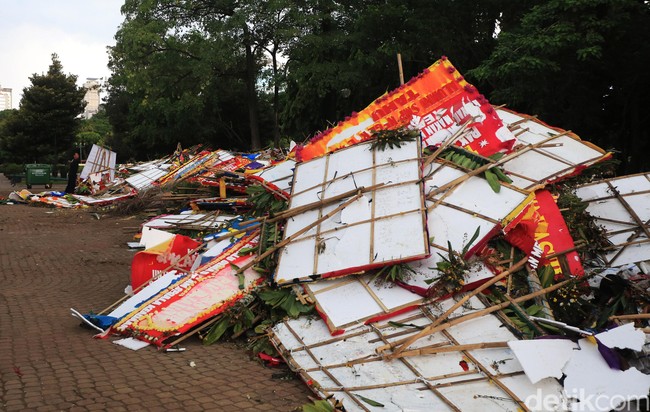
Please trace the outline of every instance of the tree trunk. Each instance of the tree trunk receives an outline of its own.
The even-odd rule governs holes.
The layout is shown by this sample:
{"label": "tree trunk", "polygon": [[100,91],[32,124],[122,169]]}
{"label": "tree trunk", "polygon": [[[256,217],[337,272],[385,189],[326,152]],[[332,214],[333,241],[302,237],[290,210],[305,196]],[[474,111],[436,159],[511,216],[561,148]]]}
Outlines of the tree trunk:
{"label": "tree trunk", "polygon": [[245,25],[244,28],[245,37],[244,38],[246,51],[246,78],[247,100],[249,111],[249,117],[251,137],[251,150],[256,151],[261,149],[261,145],[259,127],[259,118],[257,97],[255,85],[256,80],[255,59],[253,53],[250,36],[248,29]]}
{"label": "tree trunk", "polygon": [[279,97],[278,76],[277,53],[277,46],[274,45],[272,56],[273,72],[274,94],[273,100],[274,120],[274,147],[279,149],[280,145],[279,115]]}

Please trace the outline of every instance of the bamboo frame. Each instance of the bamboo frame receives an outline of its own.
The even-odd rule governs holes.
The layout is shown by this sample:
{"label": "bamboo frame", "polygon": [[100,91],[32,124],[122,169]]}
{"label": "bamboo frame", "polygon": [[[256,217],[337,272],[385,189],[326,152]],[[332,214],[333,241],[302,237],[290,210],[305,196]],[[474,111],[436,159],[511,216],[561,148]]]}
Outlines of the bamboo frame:
{"label": "bamboo frame", "polygon": [[[606,234],[609,240],[614,236],[622,234],[630,233],[626,240],[604,248],[604,251],[614,251],[613,256],[602,256],[608,265],[615,265],[620,256],[624,253],[629,246],[641,245],[650,243],[650,218],[646,222],[638,215],[634,209],[626,199],[626,197],[633,196],[647,195],[650,190],[634,190],[629,193],[622,193],[614,183],[627,178],[636,177],[644,177],[650,182],[649,174],[645,173],[640,173],[632,175],[618,178],[607,179],[599,182],[587,184],[580,187],[578,189],[585,187],[606,185],[604,190],[608,193],[606,196],[598,195],[585,201],[589,204],[605,201],[616,200],[629,216],[632,221],[623,221],[614,217],[602,216],[594,215],[595,218],[601,221],[627,227],[623,229],[613,230],[606,230]],[[645,238],[638,239],[640,236],[644,236]]]}
{"label": "bamboo frame", "polygon": [[[319,262],[322,242],[342,230],[353,228],[360,225],[369,225],[370,233],[368,256],[367,262],[361,258],[361,266],[368,269],[382,263],[400,262],[411,258],[423,256],[428,253],[428,241],[424,227],[425,222],[424,201],[421,193],[418,207],[411,210],[400,210],[394,213],[377,217],[377,206],[376,195],[378,191],[384,191],[405,186],[421,184],[421,170],[419,163],[420,157],[411,155],[411,151],[416,149],[419,154],[419,142],[415,142],[415,146],[411,145],[406,153],[408,158],[393,161],[389,160],[378,161],[377,149],[371,151],[371,165],[362,167],[339,176],[335,173],[331,176],[330,167],[332,156],[340,155],[350,148],[331,153],[320,159],[317,165],[319,176],[314,180],[318,181],[322,172],[323,179],[316,184],[311,182],[305,185],[310,187],[297,188],[292,194],[290,203],[294,204],[297,196],[304,194],[313,194],[316,189],[321,197],[320,203],[311,202],[309,207],[302,205],[291,208],[287,211],[294,216],[315,209],[321,217],[323,212],[322,207],[324,201],[331,201],[326,195],[326,191],[334,182],[340,182],[344,179],[360,175],[364,178],[363,183],[369,183],[373,190],[369,190],[371,199],[369,207],[370,211],[370,217],[361,221],[356,221],[328,229],[322,228],[320,224],[325,220],[318,218],[315,235],[311,234],[303,238],[291,237],[295,242],[306,241],[314,243],[313,261],[309,261],[312,270],[305,268],[305,273],[295,274],[294,281],[308,281],[307,277],[313,279],[319,276]],[[375,224],[380,220],[387,220],[418,213],[422,215],[421,219],[423,227],[421,253],[415,257],[411,252],[404,258],[396,258],[390,261],[376,261]],[[386,168],[402,165],[409,167],[417,165],[418,179],[393,183],[378,183],[377,175],[381,170],[385,174]],[[283,256],[281,256],[278,263],[279,270],[275,276],[275,281],[282,284],[290,282],[282,278]],[[297,167],[296,174],[301,171]],[[345,270],[341,269],[341,277]],[[336,194],[342,199],[346,198]],[[371,145],[366,143],[366,148]],[[283,219],[288,216],[283,214]]]}
{"label": "bamboo frame", "polygon": [[638,314],[618,315],[610,316],[609,319],[612,320],[641,320],[650,319],[650,313],[642,313]]}
{"label": "bamboo frame", "polygon": [[[504,395],[503,401],[516,403],[523,412],[529,410],[523,401],[505,384],[501,380],[505,378],[521,376],[521,379],[527,379],[522,371],[501,373],[494,367],[496,374],[469,352],[485,349],[506,348],[508,340],[489,342],[464,344],[458,341],[447,331],[442,331],[445,341],[405,353],[395,360],[408,368],[413,377],[405,375],[392,382],[354,386],[348,385],[334,378],[333,369],[347,369],[355,366],[382,361],[381,354],[370,354],[356,358],[344,360],[339,363],[328,363],[314,353],[312,349],[347,341],[354,337],[363,337],[363,341],[389,344],[389,336],[383,331],[391,325],[365,325],[363,330],[351,332],[328,339],[307,344],[302,340],[305,330],[295,331],[289,322],[285,322],[284,326],[299,346],[289,348],[285,347],[276,331],[271,333],[271,341],[287,360],[292,369],[297,371],[305,381],[314,381],[313,390],[324,395],[323,397],[329,399],[339,393],[345,394],[357,405],[354,392],[412,385],[417,384],[423,385],[422,390],[427,389],[439,400],[455,411],[461,410],[453,400],[446,397],[439,389],[483,382],[496,385]],[[427,356],[460,351],[473,367],[468,370],[441,374],[434,376],[423,376],[412,363],[416,356]],[[304,368],[294,360],[292,353],[306,351],[315,366]],[[311,373],[320,372],[331,379],[334,385],[318,385]],[[402,320],[427,318],[431,321],[435,319],[424,311]],[[374,333],[378,339],[370,338]],[[342,375],[338,371],[337,376]]]}
{"label": "bamboo frame", "polygon": [[[420,337],[432,334],[446,329],[457,324],[486,315],[505,308],[511,305],[511,301],[507,301],[493,306],[492,306],[480,311],[457,317],[444,323],[439,323],[434,327],[428,327],[425,329],[425,333],[421,333],[416,339],[410,338],[397,341],[381,347],[377,348],[378,352],[382,352],[399,346],[405,348]],[[519,303],[527,301],[536,297],[553,291],[565,286],[571,282],[575,282],[572,278],[544,289],[513,299],[514,302]],[[398,355],[402,351],[397,351],[392,354],[386,355],[387,358]],[[406,345],[410,340],[411,342]]]}
{"label": "bamboo frame", "polygon": [[388,358],[395,357],[397,356],[416,341],[419,339],[432,333],[431,331],[438,327],[443,322],[457,309],[463,305],[472,297],[480,293],[484,290],[515,272],[527,262],[528,257],[524,257],[518,262],[506,271],[499,274],[464,296],[449,309],[426,328],[406,340],[398,349],[394,351],[392,355],[387,355]]}

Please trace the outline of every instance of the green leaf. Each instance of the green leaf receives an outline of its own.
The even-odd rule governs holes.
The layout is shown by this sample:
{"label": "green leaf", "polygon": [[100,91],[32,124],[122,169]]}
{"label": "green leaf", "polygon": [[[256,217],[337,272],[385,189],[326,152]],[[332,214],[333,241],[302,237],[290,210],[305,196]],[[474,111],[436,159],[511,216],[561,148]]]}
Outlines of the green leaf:
{"label": "green leaf", "polygon": [[311,404],[306,404],[302,406],[303,412],[334,412],[334,408],[328,401],[324,400],[318,400]]}
{"label": "green leaf", "polygon": [[258,292],[258,295],[265,303],[273,308],[279,308],[285,311],[290,317],[296,317],[301,314],[308,313],[313,309],[313,306],[302,304],[297,298],[291,289],[265,289]]}
{"label": "green leaf", "polygon": [[424,329],[423,327],[412,323],[406,324],[398,322],[390,321],[387,323],[392,326],[399,327],[412,327],[417,329],[420,330]]}
{"label": "green leaf", "polygon": [[462,251],[462,255],[464,256],[468,253],[467,252],[471,246],[478,237],[480,232],[480,226],[478,226],[472,237],[469,241],[464,247]]}
{"label": "green leaf", "polygon": [[246,324],[250,326],[255,318],[255,315],[252,310],[251,310],[247,307],[245,307],[242,312],[244,319],[246,322]]}
{"label": "green leaf", "polygon": [[537,273],[538,271],[538,276],[540,279],[540,283],[543,288],[546,288],[552,285],[554,278],[554,272],[553,268],[549,265],[550,266],[546,266],[539,268],[538,267]]}
{"label": "green leaf", "polygon": [[273,325],[273,324],[272,320],[266,319],[255,327],[254,329],[255,333],[260,334],[261,334],[265,333],[268,328]]}
{"label": "green leaf", "polygon": [[364,402],[372,406],[379,407],[384,407],[384,405],[378,402],[358,394],[355,395]]}
{"label": "green leaf", "polygon": [[257,251],[257,248],[255,247],[248,247],[246,248],[242,248],[238,253],[239,256],[243,256],[248,255]]}
{"label": "green leaf", "polygon": [[541,306],[534,304],[526,308],[526,313],[527,311],[528,315],[534,316],[544,311],[542,310],[545,309]]}
{"label": "green leaf", "polygon": [[497,177],[490,169],[486,169],[488,170],[485,170],[484,175],[490,186],[495,193],[499,193],[500,191],[501,186]]}
{"label": "green leaf", "polygon": [[230,325],[231,317],[229,316],[225,316],[220,320],[216,324],[212,326],[210,330],[203,340],[203,345],[208,345],[212,344],[220,339],[226,331]]}
{"label": "green leaf", "polygon": [[238,278],[239,285],[238,286],[239,289],[242,290],[245,288],[245,278],[244,274],[240,272],[240,267],[232,263],[230,263],[231,269],[236,273],[234,273]]}
{"label": "green leaf", "polygon": [[489,156],[488,158],[493,160],[496,161],[500,160],[500,159],[506,154],[502,152],[498,152]]}

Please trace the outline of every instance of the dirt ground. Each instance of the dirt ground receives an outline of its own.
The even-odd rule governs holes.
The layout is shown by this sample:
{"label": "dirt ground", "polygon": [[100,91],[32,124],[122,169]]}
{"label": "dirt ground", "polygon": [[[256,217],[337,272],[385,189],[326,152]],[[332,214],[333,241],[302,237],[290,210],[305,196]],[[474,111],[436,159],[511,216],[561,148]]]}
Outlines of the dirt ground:
{"label": "dirt ground", "polygon": [[[194,336],[184,342],[185,352],[163,353],[149,346],[136,352],[113,344],[114,337],[104,340],[92,339],[93,331],[80,327],[69,311],[72,307],[83,313],[98,312],[122,297],[124,288],[129,283],[130,263],[134,253],[126,247],[140,221],[130,218],[94,215],[88,210],[67,210],[24,205],[0,205],[0,411],[74,411],[95,410],[126,411],[136,410],[241,411],[266,410],[291,411],[308,402],[309,389],[300,379],[286,379],[286,370],[265,367],[236,342],[203,346]],[[6,197],[11,191],[25,188],[20,185],[14,187],[0,174],[0,197]],[[56,184],[53,190],[62,190],[66,185]],[[33,187],[32,193],[43,191],[43,187]]]}

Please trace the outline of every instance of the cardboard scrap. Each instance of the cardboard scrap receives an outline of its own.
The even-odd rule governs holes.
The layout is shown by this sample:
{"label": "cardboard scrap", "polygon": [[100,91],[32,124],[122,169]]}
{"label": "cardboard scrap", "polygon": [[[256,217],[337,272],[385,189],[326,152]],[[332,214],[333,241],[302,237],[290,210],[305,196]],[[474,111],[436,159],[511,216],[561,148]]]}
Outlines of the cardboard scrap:
{"label": "cardboard scrap", "polygon": [[144,341],[128,337],[129,338],[117,339],[119,340],[114,340],[113,343],[127,348],[136,351],[148,346],[149,346],[149,343]]}
{"label": "cardboard scrap", "polygon": [[596,336],[601,343],[611,348],[630,349],[636,351],[641,351],[646,341],[645,333],[641,330],[635,328],[633,323],[628,323],[623,325],[598,334]]}
{"label": "cardboard scrap", "polygon": [[598,350],[598,346],[587,339],[579,339],[580,350],[575,352],[562,371],[567,375],[564,381],[564,390],[569,397],[577,400],[578,404],[574,404],[573,410],[584,410],[586,404],[587,410],[602,411],[618,410],[622,404],[632,400],[642,399],[648,396],[650,388],[650,376],[642,373],[633,367],[624,371],[611,369]]}
{"label": "cardboard scrap", "polygon": [[[612,368],[603,357],[594,339],[583,338],[576,342],[566,339],[548,339],[509,341],[508,345],[522,366],[526,374],[532,383],[551,377],[560,379],[565,374],[564,389],[567,399],[571,399],[570,410],[588,410],[601,411],[618,410],[625,402],[646,398],[650,389],[650,376],[642,373],[633,367],[623,371]],[[611,349],[615,347],[640,351],[645,343],[645,335],[642,331],[635,329],[633,324],[628,324],[597,334],[593,338]]]}

